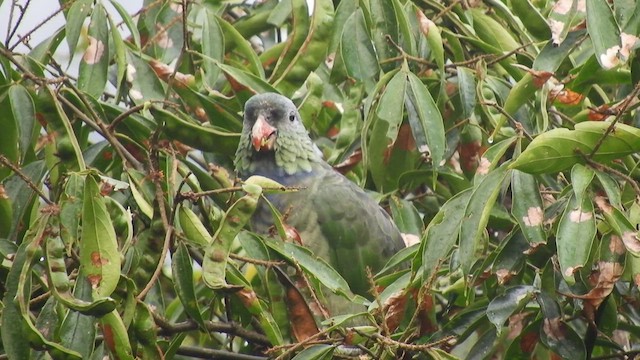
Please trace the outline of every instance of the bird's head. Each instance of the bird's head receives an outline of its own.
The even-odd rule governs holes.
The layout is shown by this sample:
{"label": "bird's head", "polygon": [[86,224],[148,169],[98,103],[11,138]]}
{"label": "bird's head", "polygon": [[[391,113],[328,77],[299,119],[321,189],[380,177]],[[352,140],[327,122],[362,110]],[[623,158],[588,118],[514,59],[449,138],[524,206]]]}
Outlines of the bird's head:
{"label": "bird's head", "polygon": [[275,93],[266,93],[253,96],[245,103],[243,129],[238,150],[236,154],[236,168],[242,172],[249,171],[254,163],[260,159],[264,161],[274,161],[276,166],[283,169],[286,173],[291,174],[300,170],[310,171],[312,162],[320,161],[322,157],[319,150],[310,138],[301,120],[300,115],[294,103],[286,97]]}
{"label": "bird's head", "polygon": [[283,144],[278,138],[287,137],[308,137],[305,129],[300,120],[300,116],[295,105],[290,99],[275,93],[266,93],[253,96],[246,102],[244,112],[244,132],[249,132],[251,145],[255,152],[266,152],[275,151]]}

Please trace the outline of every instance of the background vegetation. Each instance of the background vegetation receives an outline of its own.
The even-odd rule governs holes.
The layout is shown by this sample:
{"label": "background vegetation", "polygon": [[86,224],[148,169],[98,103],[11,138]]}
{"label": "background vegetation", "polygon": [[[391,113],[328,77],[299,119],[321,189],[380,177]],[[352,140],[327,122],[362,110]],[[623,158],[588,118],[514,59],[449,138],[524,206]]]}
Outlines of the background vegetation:
{"label": "background vegetation", "polygon": [[[0,53],[0,289],[1,335],[0,358],[113,359],[149,358],[322,359],[351,354],[348,343],[369,358],[567,358],[632,358],[640,352],[640,242],[636,234],[640,218],[638,99],[640,7],[634,0],[451,0],[314,0],[266,0],[250,4],[239,1],[146,1],[136,14],[128,14],[117,1],[60,0],[65,25],[39,44],[15,30],[33,1],[13,5]],[[237,144],[243,104],[252,94],[274,90],[292,98],[327,161],[372,193],[391,214],[411,246],[390,260],[390,265],[409,260],[410,270],[375,275],[369,325],[345,330],[344,317],[327,321],[310,310],[319,284],[350,298],[349,288],[331,268],[277,233],[271,239],[240,229],[252,210],[241,208],[269,187],[241,184],[235,179],[231,162]],[[58,59],[54,54],[66,46],[80,61]]]}

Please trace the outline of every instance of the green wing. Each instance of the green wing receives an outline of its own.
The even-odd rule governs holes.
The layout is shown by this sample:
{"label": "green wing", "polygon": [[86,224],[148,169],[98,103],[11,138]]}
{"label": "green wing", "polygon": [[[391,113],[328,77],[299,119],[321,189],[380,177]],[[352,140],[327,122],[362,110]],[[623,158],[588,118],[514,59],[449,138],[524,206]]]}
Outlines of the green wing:
{"label": "green wing", "polygon": [[326,165],[317,171],[314,181],[297,200],[301,202],[292,208],[297,209],[307,208],[307,211],[297,211],[291,215],[292,224],[301,231],[301,236],[306,246],[310,247],[317,255],[326,259],[345,279],[355,293],[366,296],[370,288],[367,278],[366,268],[369,267],[374,275],[388,261],[391,256],[403,248],[404,244],[398,230],[386,212],[370,197],[362,189]]}

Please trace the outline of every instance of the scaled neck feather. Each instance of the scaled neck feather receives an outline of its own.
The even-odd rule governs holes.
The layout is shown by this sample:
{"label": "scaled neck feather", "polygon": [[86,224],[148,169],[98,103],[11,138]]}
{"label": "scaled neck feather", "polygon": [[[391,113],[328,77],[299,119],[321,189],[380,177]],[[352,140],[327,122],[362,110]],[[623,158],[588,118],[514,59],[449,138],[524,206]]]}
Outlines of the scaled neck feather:
{"label": "scaled neck feather", "polygon": [[284,177],[309,173],[314,169],[315,165],[323,162],[321,152],[311,140],[306,133],[279,133],[276,142],[275,150],[272,152],[258,152],[253,149],[248,132],[244,131],[241,136],[240,142],[234,163],[241,176],[249,176],[255,174],[271,177],[275,180],[283,180]]}

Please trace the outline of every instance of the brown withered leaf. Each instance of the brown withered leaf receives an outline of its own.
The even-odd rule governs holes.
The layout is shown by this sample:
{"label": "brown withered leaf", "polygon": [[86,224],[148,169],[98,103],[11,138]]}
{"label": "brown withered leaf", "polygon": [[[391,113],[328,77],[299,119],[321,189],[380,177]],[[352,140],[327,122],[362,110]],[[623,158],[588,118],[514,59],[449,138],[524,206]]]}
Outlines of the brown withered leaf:
{"label": "brown withered leaf", "polygon": [[520,339],[519,345],[523,353],[531,353],[535,348],[539,341],[539,337],[538,332],[526,332]]}
{"label": "brown withered leaf", "polygon": [[484,152],[481,141],[475,141],[468,143],[459,143],[458,149],[460,164],[461,168],[466,172],[472,173],[475,172],[479,164],[481,154]]}
{"label": "brown withered leaf", "polygon": [[418,310],[419,332],[420,336],[435,333],[438,329],[438,325],[436,321],[435,314],[435,308],[434,299],[431,294],[425,294],[422,299],[418,305]]}
{"label": "brown withered leaf", "polygon": [[556,100],[565,105],[577,105],[581,103],[584,98],[582,94],[575,92],[569,89],[565,89],[561,91],[555,96],[555,100]]}
{"label": "brown withered leaf", "polygon": [[553,73],[546,71],[529,70],[533,78],[533,82],[535,87],[539,89],[543,87],[546,82],[553,76]]}
{"label": "brown withered leaf", "polygon": [[174,85],[181,88],[184,88],[194,84],[195,82],[195,77],[190,74],[186,74],[176,71],[170,66],[160,62],[156,60],[151,60],[149,63],[151,67],[158,77],[164,81],[168,83],[172,75],[174,80]]}
{"label": "brown withered leaf", "polygon": [[303,341],[314,335],[316,335],[319,331],[313,315],[305,299],[299,290],[290,279],[278,266],[273,267],[279,281],[285,287],[285,302],[292,331],[295,338],[299,342]]}
{"label": "brown withered leaf", "polygon": [[407,294],[403,292],[397,292],[387,299],[384,304],[385,312],[385,322],[388,329],[392,332],[399,326],[404,316],[407,305]]}
{"label": "brown withered leaf", "polygon": [[591,121],[602,121],[604,120],[608,117],[612,115],[612,112],[608,109],[610,109],[610,107],[607,103],[596,108],[590,108],[590,111],[588,115],[588,119]]}
{"label": "brown withered leaf", "polygon": [[362,161],[362,153],[361,149],[357,149],[346,159],[333,167],[335,170],[342,174],[345,174],[352,170],[354,167]]}

